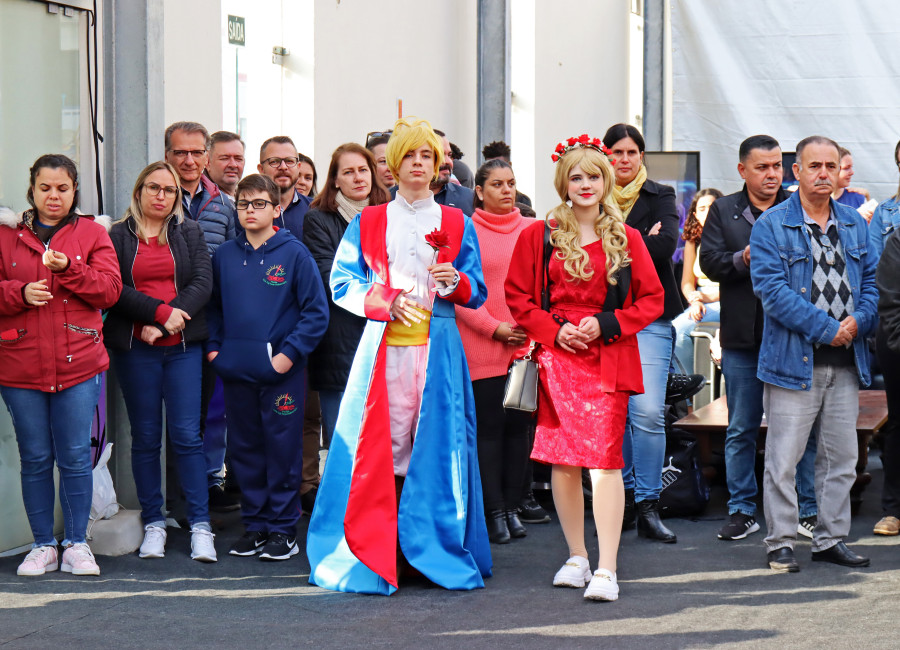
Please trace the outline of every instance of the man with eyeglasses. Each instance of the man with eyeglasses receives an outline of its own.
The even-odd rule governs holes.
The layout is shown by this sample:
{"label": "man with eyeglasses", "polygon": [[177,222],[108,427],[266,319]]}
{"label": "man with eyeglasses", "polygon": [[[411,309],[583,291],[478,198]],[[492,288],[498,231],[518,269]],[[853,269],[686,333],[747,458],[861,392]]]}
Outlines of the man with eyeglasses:
{"label": "man with eyeglasses", "polygon": [[235,237],[235,226],[236,214],[232,204],[211,179],[202,173],[208,164],[210,140],[208,132],[204,126],[195,122],[177,122],[170,125],[165,132],[165,160],[176,168],[182,187],[182,200],[185,216],[198,222],[203,230],[209,253],[212,255],[220,244]]}
{"label": "man with eyeglasses", "polygon": [[798,143],[793,169],[800,189],[785,202],[765,212],[753,227],[750,240],[750,269],[755,293],[762,302],[765,320],[757,374],[764,384],[763,404],[769,425],[765,452],[764,505],[768,532],[765,542],[769,567],[782,573],[800,570],[793,551],[797,533],[797,499],[794,485],[795,471],[814,426],[818,445],[815,472],[819,515],[812,539],[812,560],[852,567],[869,567],[870,560],[850,550],[843,541],[850,531],[850,489],[855,481],[858,450],[856,430],[859,386],[871,383],[866,337],[875,330],[878,294],[875,282],[877,255],[868,247],[866,222],[858,212],[831,199],[840,171],[839,145],[827,137],[811,136]]}
{"label": "man with eyeglasses", "polygon": [[260,161],[257,168],[260,173],[273,179],[280,190],[281,215],[276,219],[276,226],[287,228],[296,237],[302,241],[303,220],[311,202],[310,198],[296,190],[296,184],[300,176],[299,157],[294,141],[289,136],[275,136],[265,141],[260,148]]}
{"label": "man with eyeglasses", "polygon": [[[235,226],[237,218],[233,203],[204,172],[209,162],[210,137],[206,128],[200,123],[183,121],[171,124],[165,131],[165,160],[177,170],[182,188],[182,204],[185,217],[197,221],[202,229],[208,252],[212,256],[218,246],[236,237]],[[226,450],[226,430],[222,397],[222,385],[204,359],[202,378],[202,391],[201,431],[206,459],[210,509],[217,512],[226,512],[239,508],[238,502],[225,493],[223,472]],[[171,484],[166,486],[169,494],[178,494]],[[167,476],[175,476],[175,472],[169,471]]]}

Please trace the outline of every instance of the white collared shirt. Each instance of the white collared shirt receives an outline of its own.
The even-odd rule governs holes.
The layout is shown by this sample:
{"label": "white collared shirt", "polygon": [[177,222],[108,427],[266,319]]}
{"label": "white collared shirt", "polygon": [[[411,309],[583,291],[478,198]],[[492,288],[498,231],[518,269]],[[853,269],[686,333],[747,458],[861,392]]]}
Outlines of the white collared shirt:
{"label": "white collared shirt", "polygon": [[[441,206],[434,201],[433,193],[424,199],[416,200],[411,204],[398,192],[394,200],[387,205],[386,244],[391,286],[405,290],[411,290],[408,297],[429,309],[432,303],[430,290],[435,284],[426,268],[434,263],[435,253],[424,237],[441,226]],[[458,283],[458,275],[457,282],[450,286],[439,290],[439,294],[444,296],[454,291]]]}

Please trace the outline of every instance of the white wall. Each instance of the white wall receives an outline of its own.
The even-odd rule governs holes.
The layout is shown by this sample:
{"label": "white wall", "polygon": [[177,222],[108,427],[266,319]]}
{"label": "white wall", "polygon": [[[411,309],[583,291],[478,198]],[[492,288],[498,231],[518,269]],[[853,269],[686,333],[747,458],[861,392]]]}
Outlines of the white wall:
{"label": "white wall", "polygon": [[225,27],[220,8],[221,0],[164,0],[165,58],[164,62],[165,104],[165,125],[184,120],[200,122],[211,132],[222,129],[222,92],[220,80],[222,73],[222,56],[221,39],[225,38]]}
{"label": "white wall", "polygon": [[347,141],[363,142],[367,132],[391,128],[398,116],[398,99],[403,99],[403,115],[428,119],[434,127],[443,130],[466,154],[464,161],[476,165],[476,51],[477,7],[475,1],[425,2],[418,0],[315,0],[315,110],[316,120],[315,159],[322,175],[335,147]]}

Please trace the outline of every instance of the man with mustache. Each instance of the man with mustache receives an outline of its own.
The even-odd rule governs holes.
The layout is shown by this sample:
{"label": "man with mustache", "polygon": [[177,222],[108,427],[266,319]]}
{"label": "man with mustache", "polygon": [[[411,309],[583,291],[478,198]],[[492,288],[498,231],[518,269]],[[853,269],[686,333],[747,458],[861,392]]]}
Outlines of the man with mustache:
{"label": "man with mustache", "polygon": [[815,473],[818,502],[818,522],[813,532],[812,560],[852,567],[868,567],[870,560],[850,550],[843,541],[850,530],[850,489],[855,479],[858,450],[856,430],[859,385],[870,384],[869,357],[865,339],[875,328],[878,294],[875,283],[876,255],[868,248],[866,222],[858,212],[831,199],[840,171],[839,145],[827,137],[811,136],[797,144],[794,171],[800,189],[786,201],[764,213],[752,228],[750,268],[754,291],[761,301],[766,316],[757,374],[764,383],[763,403],[769,424],[765,454],[764,505],[768,532],[765,542],[769,567],[782,573],[800,570],[792,550],[797,536],[798,507],[794,485],[795,471],[814,426],[818,445]]}
{"label": "man with mustache", "polygon": [[265,141],[260,148],[260,161],[257,168],[260,173],[273,179],[280,189],[280,203],[282,210],[274,225],[282,228],[286,228],[296,237],[302,240],[302,232],[303,220],[311,202],[310,198],[301,194],[295,187],[300,175],[299,158],[296,146],[289,136],[275,136]]}
{"label": "man with mustache", "polygon": [[[729,519],[718,532],[718,539],[726,541],[740,540],[759,530],[756,514],[757,481],[755,470],[758,434],[763,415],[763,382],[757,378],[757,367],[763,332],[763,309],[754,293],[750,273],[750,236],[753,225],[763,212],[787,199],[787,194],[782,188],[783,173],[781,147],[773,137],[761,134],[748,137],[740,144],[737,170],[744,182],[743,190],[716,200],[711,206],[703,231],[699,253],[700,269],[720,285],[721,313],[720,335],[728,412],[728,424],[725,441],[725,457]],[[815,440],[814,435],[797,469],[797,488],[800,508],[798,532],[811,538],[817,514],[814,484]]]}

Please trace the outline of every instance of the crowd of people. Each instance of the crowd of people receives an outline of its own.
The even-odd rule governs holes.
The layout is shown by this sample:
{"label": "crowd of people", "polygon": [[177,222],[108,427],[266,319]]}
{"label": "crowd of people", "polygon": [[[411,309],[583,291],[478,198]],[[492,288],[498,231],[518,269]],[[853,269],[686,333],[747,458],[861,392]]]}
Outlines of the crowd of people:
{"label": "crowd of people", "polygon": [[[516,183],[508,144],[491,142],[474,174],[447,136],[423,120],[401,119],[391,129],[336,147],[320,185],[315,165],[286,135],[269,138],[260,148],[257,173],[245,175],[246,151],[239,135],[178,121],[164,133],[165,157],[138,174],[125,214],[115,223],[78,212],[78,169],[65,155],[44,154],[30,168],[27,211],[3,214],[0,241],[0,391],[12,418],[20,453],[23,501],[35,541],[17,571],[30,577],[59,569],[83,576],[101,572],[86,539],[92,492],[90,430],[104,372],[112,366],[130,418],[132,469],[144,527],[140,558],[164,558],[169,514],[161,478],[163,440],[185,504],[193,560],[218,561],[210,511],[240,509],[244,532],[227,553],[279,562],[300,553],[296,527],[303,511],[311,515],[306,541],[311,584],[339,591],[391,594],[407,576],[418,574],[447,589],[479,589],[492,570],[490,545],[528,536],[526,526],[551,521],[532,493],[534,462],[549,466],[553,501],[569,552],[552,585],[584,589],[587,600],[617,600],[617,553],[623,530],[666,544],[678,540],[660,518],[667,393],[693,373],[693,324],[718,323],[729,420],[724,444],[729,517],[718,539],[738,541],[757,531],[755,461],[760,422],[767,416],[764,506],[767,562],[774,571],[799,571],[793,548],[798,534],[812,537],[812,560],[867,567],[869,560],[846,547],[857,452],[857,391],[871,382],[870,338],[886,383],[889,417],[885,430],[883,515],[875,534],[900,534],[900,305],[897,195],[877,206],[850,186],[852,154],[827,137],[810,136],[796,146],[796,192],[784,191],[781,148],[769,135],[750,136],[740,145],[737,168],[745,186],[730,196],[710,188],[696,193],[682,230],[673,189],[648,179],[642,134],[630,124],[613,124],[601,138],[568,137],[552,153],[559,204],[539,220]],[[538,361],[540,379],[537,413],[503,408],[510,361],[522,357]],[[585,537],[583,476],[589,476],[598,559],[592,566]],[[65,531],[61,546],[53,536],[55,463]],[[680,236],[685,241],[680,287],[672,260]],[[239,502],[224,490],[225,475],[237,480]],[[318,453],[328,450],[321,478]]]}

